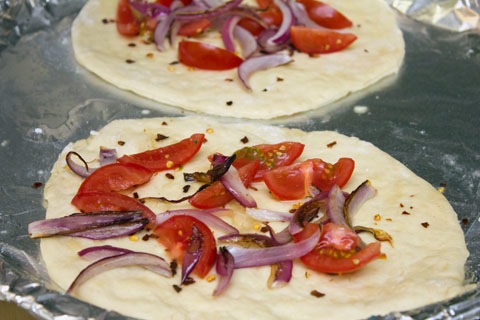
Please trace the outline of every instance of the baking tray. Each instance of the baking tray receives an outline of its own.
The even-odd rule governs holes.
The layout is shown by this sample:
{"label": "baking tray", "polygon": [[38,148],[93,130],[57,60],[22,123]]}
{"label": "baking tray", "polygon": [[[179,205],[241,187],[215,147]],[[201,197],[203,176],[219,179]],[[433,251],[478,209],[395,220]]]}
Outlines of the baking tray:
{"label": "baking tray", "polygon": [[[28,237],[27,226],[30,222],[44,218],[45,210],[42,205],[43,186],[60,151],[71,141],[87,137],[91,130],[97,130],[114,119],[162,116],[181,116],[189,113],[168,106],[164,106],[120,90],[100,80],[75,62],[71,46],[70,27],[74,17],[85,1],[65,0],[0,0],[0,282],[0,300],[12,301],[40,319],[129,319],[123,316],[95,307],[63,294],[50,282],[41,262],[39,242]],[[471,253],[466,265],[466,277],[473,283],[477,283],[480,276],[480,141],[480,31],[473,22],[467,29],[454,10],[444,11],[444,20],[427,19],[432,5],[439,5],[439,1],[390,1],[398,10],[398,18],[406,43],[406,56],[400,72],[363,91],[349,96],[325,108],[289,117],[257,122],[313,130],[334,130],[346,135],[352,135],[371,142],[394,157],[435,186],[445,186],[445,194],[457,213]],[[480,287],[476,287],[462,296],[418,309],[371,319],[474,319],[480,317]],[[464,1],[449,1],[453,7]]]}

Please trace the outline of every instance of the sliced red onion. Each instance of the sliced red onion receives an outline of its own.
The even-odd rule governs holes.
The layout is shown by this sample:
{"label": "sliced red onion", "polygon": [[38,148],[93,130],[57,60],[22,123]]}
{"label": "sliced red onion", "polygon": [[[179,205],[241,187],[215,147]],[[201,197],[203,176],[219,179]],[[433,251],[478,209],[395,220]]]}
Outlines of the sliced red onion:
{"label": "sliced red onion", "polygon": [[158,225],[162,223],[172,217],[176,215],[184,215],[191,216],[199,220],[211,228],[217,229],[227,234],[239,234],[239,230],[227,223],[220,218],[214,215],[216,214],[220,214],[232,211],[224,208],[215,208],[213,209],[204,210],[196,209],[183,209],[168,211],[158,214],[156,220],[156,224]]}
{"label": "sliced red onion", "polygon": [[242,56],[246,59],[250,58],[258,49],[257,41],[256,40],[254,36],[248,31],[240,26],[236,25],[233,31],[234,38],[235,37],[239,41],[241,49],[242,49]]}
{"label": "sliced red onion", "polygon": [[162,258],[153,254],[137,252],[130,252],[104,258],[94,262],[82,270],[67,290],[66,293],[70,294],[83,283],[100,273],[116,268],[135,266],[147,267],[151,270],[163,276],[168,277],[172,277],[172,272],[168,263]]}
{"label": "sliced red onion", "polygon": [[282,14],[282,22],[276,33],[268,40],[268,43],[272,45],[277,44],[281,44],[287,42],[290,38],[290,29],[295,23],[295,19],[292,11],[288,5],[284,0],[274,0],[274,4],[278,6]]}
{"label": "sliced red onion", "polygon": [[343,214],[345,218],[346,224],[352,228],[351,218],[367,200],[375,196],[377,191],[371,184],[370,180],[366,180],[349,195],[346,200],[345,205],[343,209]]}
{"label": "sliced red onion", "polygon": [[171,12],[171,14],[164,14],[159,16],[158,19],[159,22],[157,24],[154,31],[153,38],[157,48],[160,51],[165,51],[166,47],[165,49],[164,43],[166,38],[169,33],[171,25],[174,20],[174,16]]}
{"label": "sliced red onion", "polygon": [[31,238],[39,238],[60,235],[69,235],[75,233],[114,225],[120,228],[122,224],[135,223],[141,223],[145,226],[148,222],[148,219],[144,218],[142,211],[108,211],[104,212],[84,213],[76,213],[65,217],[36,221],[29,224],[28,231]]}
{"label": "sliced red onion", "polygon": [[94,240],[102,240],[121,237],[128,236],[132,235],[139,231],[143,230],[148,221],[145,217],[145,222],[141,222],[123,223],[118,225],[99,227],[94,229],[76,232],[68,234],[68,236],[73,237],[77,237],[89,239]]}
{"label": "sliced red onion", "polygon": [[103,245],[99,246],[88,247],[83,249],[78,252],[78,255],[83,258],[90,261],[96,261],[104,258],[113,256],[126,253],[132,252],[132,250],[127,249],[113,246],[109,245]]}
{"label": "sliced red onion", "polygon": [[197,227],[193,223],[192,228],[192,235],[191,235],[186,249],[183,256],[182,261],[182,267],[181,284],[183,284],[191,273],[197,264],[199,260],[202,253],[203,237]]}
{"label": "sliced red onion", "polygon": [[273,245],[273,240],[269,237],[261,234],[253,233],[248,233],[244,234],[231,234],[218,237],[218,241],[230,244],[234,244],[246,248],[260,248],[269,247]]}
{"label": "sliced red onion", "polygon": [[323,27],[322,27],[316,23],[312,20],[310,18],[303,4],[294,0],[288,0],[288,4],[296,21],[296,25],[301,25],[309,28],[320,29],[327,29]]}
{"label": "sliced red onion", "polygon": [[251,89],[249,82],[250,76],[255,72],[266,69],[271,68],[291,62],[293,59],[289,55],[281,53],[275,54],[269,54],[260,56],[252,57],[243,61],[238,68],[238,73],[239,77],[247,89]]}
{"label": "sliced red onion", "polygon": [[146,15],[154,18],[163,13],[169,13],[169,9],[166,7],[158,3],[139,0],[128,0],[130,7],[142,15]]}
{"label": "sliced red onion", "polygon": [[224,292],[231,280],[233,274],[234,268],[234,259],[232,255],[228,251],[224,246],[219,248],[220,253],[217,255],[216,266],[216,271],[219,277],[219,280],[217,286],[213,292],[213,296],[218,296]]}
{"label": "sliced red onion", "polygon": [[114,148],[112,148],[100,147],[99,158],[100,166],[104,166],[110,164],[115,163],[117,159],[117,150]]}
{"label": "sliced red onion", "polygon": [[268,229],[273,245],[281,245],[286,244],[292,240],[292,235],[289,230],[288,226],[279,232],[275,232],[272,227],[267,224],[264,226]]}
{"label": "sliced red onion", "polygon": [[246,208],[246,212],[248,215],[256,220],[264,222],[281,222],[290,221],[292,218],[292,214],[287,212],[274,211],[272,210],[256,208]]}
{"label": "sliced red onion", "polygon": [[231,1],[223,3],[220,5],[206,9],[206,10],[192,12],[188,11],[184,11],[176,12],[175,15],[176,19],[183,20],[196,20],[202,18],[208,18],[208,19],[220,16],[221,15],[236,7],[238,7],[243,0],[231,0]]}
{"label": "sliced red onion", "polygon": [[[88,164],[87,163],[77,152],[71,151],[67,153],[66,158],[66,162],[68,166],[72,171],[73,172],[79,176],[85,178],[89,176],[92,172],[96,170],[96,168],[89,168]],[[75,156],[84,164],[82,165],[81,165],[77,163],[73,160],[73,156]]]}
{"label": "sliced red onion", "polygon": [[289,243],[284,245],[264,248],[251,248],[249,249],[240,247],[233,245],[228,245],[227,248],[234,258],[235,264],[235,268],[241,268],[262,266],[269,265],[288,260],[297,259],[311,251],[317,245],[320,235],[320,229],[308,238],[297,243]]}
{"label": "sliced red onion", "polygon": [[226,50],[231,52],[235,52],[235,48],[234,39],[233,35],[234,29],[241,18],[240,16],[229,16],[223,24],[221,30],[221,35],[224,46]]}
{"label": "sliced red onion", "polygon": [[312,220],[317,217],[319,211],[324,208],[328,196],[328,192],[319,192],[316,196],[311,199],[300,206],[295,212],[292,218],[289,226],[289,230],[292,235],[297,233],[301,231],[306,223]]}
{"label": "sliced red onion", "polygon": [[345,197],[341,189],[335,184],[331,189],[328,195],[328,200],[326,208],[326,212],[331,222],[344,226],[348,226],[345,220],[344,213]]}
{"label": "sliced red onion", "polygon": [[275,289],[284,287],[291,280],[293,269],[293,260],[283,261],[278,263],[271,266],[272,270],[269,278],[267,284],[270,289]]}
{"label": "sliced red onion", "polygon": [[236,168],[234,166],[230,166],[230,167],[220,178],[220,180],[224,186],[230,193],[242,206],[247,207],[256,207],[257,205],[256,201],[247,189],[243,183]]}

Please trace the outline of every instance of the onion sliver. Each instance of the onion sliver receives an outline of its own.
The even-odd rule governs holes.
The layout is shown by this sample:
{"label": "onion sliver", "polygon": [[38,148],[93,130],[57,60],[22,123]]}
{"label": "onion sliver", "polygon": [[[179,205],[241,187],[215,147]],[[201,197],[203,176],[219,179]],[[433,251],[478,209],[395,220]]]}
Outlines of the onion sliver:
{"label": "onion sliver", "polygon": [[240,26],[236,25],[233,31],[234,38],[235,37],[239,41],[242,51],[242,56],[246,59],[250,57],[256,52],[258,47],[257,42],[254,36],[248,31]]}
{"label": "onion sliver", "polygon": [[344,205],[343,212],[346,222],[348,226],[352,227],[351,222],[351,218],[367,200],[375,196],[377,190],[372,186],[370,181],[366,180],[349,195],[346,200]]}
{"label": "onion sliver", "polygon": [[282,23],[277,31],[267,42],[271,44],[280,44],[284,43],[290,39],[290,29],[295,23],[293,13],[291,9],[285,1],[286,0],[274,0],[274,4],[276,4],[280,10],[282,14]]}
{"label": "onion sliver", "polygon": [[131,250],[123,248],[111,246],[112,245],[103,245],[99,246],[88,247],[83,249],[78,252],[78,255],[83,258],[90,261],[96,261],[104,258],[113,256],[126,253],[132,252]]}
{"label": "onion sliver", "polygon": [[313,234],[313,235],[306,239],[297,243],[289,243],[285,245],[263,248],[254,248],[248,249],[232,245],[228,245],[227,248],[234,258],[235,264],[235,268],[242,268],[262,266],[269,265],[288,260],[292,260],[303,256],[314,249],[319,240],[320,234],[320,229]]}
{"label": "onion sliver", "polygon": [[216,271],[219,276],[219,280],[216,288],[213,293],[214,296],[217,296],[224,292],[230,282],[233,274],[234,268],[234,259],[232,255],[228,251],[225,247],[220,247],[220,252],[217,256],[216,267]]}
{"label": "onion sliver", "polygon": [[257,71],[266,69],[274,67],[288,63],[294,60],[289,55],[282,53],[274,53],[276,54],[271,54],[254,57],[245,60],[239,65],[238,69],[238,73],[239,77],[247,89],[252,89],[249,83],[249,79],[252,74]]}
{"label": "onion sliver", "polygon": [[187,11],[182,11],[175,14],[175,18],[179,20],[197,20],[201,18],[212,18],[217,17],[223,14],[236,7],[238,7],[243,0],[233,0],[222,4],[218,6],[212,7],[202,11],[197,11],[193,12]]}
{"label": "onion sliver", "polygon": [[230,166],[230,168],[220,178],[220,180],[224,186],[232,195],[239,203],[245,207],[256,207],[257,205],[255,200],[249,192],[243,183],[236,168],[234,166]]}
{"label": "onion sliver", "polygon": [[148,267],[148,269],[161,275],[167,277],[172,277],[172,272],[168,263],[162,258],[153,254],[137,252],[129,252],[127,253],[121,254],[101,259],[94,262],[82,270],[67,290],[67,293],[72,293],[75,289],[88,280],[100,273],[116,268],[134,266]]}
{"label": "onion sliver", "polygon": [[328,199],[326,208],[326,212],[331,222],[335,223],[340,225],[347,226],[344,216],[344,212],[345,198],[343,193],[341,189],[335,184],[331,189],[328,195]]}
{"label": "onion sliver", "polygon": [[81,231],[77,232],[69,233],[68,236],[73,237],[77,237],[89,239],[94,240],[102,240],[115,238],[127,236],[131,235],[143,229],[148,222],[148,219],[145,218],[143,222],[124,223],[116,225],[100,227],[88,230]]}
{"label": "onion sliver", "polygon": [[224,208],[215,208],[207,210],[193,209],[183,209],[168,211],[158,214],[156,218],[156,224],[158,225],[162,223],[172,217],[176,215],[185,215],[193,217],[199,220],[208,226],[219,230],[227,234],[239,234],[239,230],[227,223],[220,218],[214,215],[224,213],[232,211]]}
{"label": "onion sliver", "polygon": [[288,260],[284,261],[278,263],[271,266],[272,270],[267,284],[269,288],[274,289],[281,288],[285,286],[290,280],[292,276],[293,266],[293,260]]}
{"label": "onion sliver", "polygon": [[[86,161],[77,153],[73,151],[71,151],[67,153],[66,157],[66,161],[67,165],[72,171],[73,172],[79,176],[85,178],[89,176],[92,172],[96,170],[96,168],[89,168],[89,167]],[[83,164],[84,165],[77,164],[72,158],[73,156],[77,156]]]}
{"label": "onion sliver", "polygon": [[110,164],[115,163],[117,159],[117,150],[114,148],[112,148],[100,147],[99,158],[100,166],[104,166]]}
{"label": "onion sliver", "polygon": [[221,31],[221,35],[225,49],[231,52],[235,52],[235,46],[233,37],[234,29],[241,18],[240,16],[232,16],[228,18],[227,19],[222,26]]}
{"label": "onion sliver", "polygon": [[275,211],[266,209],[254,208],[246,208],[246,213],[250,216],[256,220],[264,222],[282,222],[289,221],[293,218],[291,213]]}

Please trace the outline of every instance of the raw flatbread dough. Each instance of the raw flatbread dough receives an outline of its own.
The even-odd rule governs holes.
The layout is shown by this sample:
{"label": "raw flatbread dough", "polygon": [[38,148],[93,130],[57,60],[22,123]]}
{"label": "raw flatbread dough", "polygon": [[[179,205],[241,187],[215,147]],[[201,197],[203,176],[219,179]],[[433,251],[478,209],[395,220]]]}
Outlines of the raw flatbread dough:
{"label": "raw flatbread dough", "polygon": [[[178,294],[171,286],[180,282],[179,274],[170,280],[138,267],[122,268],[100,274],[85,283],[75,291],[75,296],[90,303],[128,315],[144,319],[209,319],[213,317],[221,319],[354,319],[414,308],[452,297],[464,291],[464,264],[468,255],[463,234],[457,220],[457,216],[443,195],[400,163],[368,142],[329,131],[312,132],[246,123],[223,123],[208,118],[187,117],[114,121],[88,138],[69,145],[60,156],[45,187],[47,218],[61,217],[77,211],[70,203],[82,180],[65,166],[65,153],[73,149],[95,166],[100,146],[116,148],[119,155],[136,153],[176,142],[195,133],[205,133],[207,141],[198,154],[182,169],[169,171],[176,179],[168,179],[162,171],[147,184],[135,190],[140,197],[163,196],[173,199],[185,196],[182,190],[184,172],[205,171],[209,166],[206,156],[217,151],[228,155],[245,145],[240,140],[245,136],[249,139],[248,145],[286,141],[298,141],[307,145],[300,160],[317,157],[334,164],[340,157],[352,157],[356,163],[354,174],[343,190],[351,191],[368,178],[378,191],[377,195],[365,203],[353,220],[353,224],[379,228],[388,232],[394,239],[394,247],[382,242],[382,250],[387,256],[387,260],[376,260],[356,273],[339,276],[315,273],[304,268],[301,263],[295,262],[292,280],[285,288],[268,289],[266,284],[271,268],[265,267],[236,270],[229,288],[219,298],[211,295],[218,281],[197,280],[195,284],[186,287]],[[108,244],[156,254],[167,258],[163,248],[154,240],[143,241],[141,233],[139,241],[126,238],[104,241],[95,241],[65,237],[41,239],[41,251],[51,279],[65,290],[77,275],[88,263],[77,256],[79,250],[93,245]],[[255,183],[252,192],[260,208],[287,211],[300,201],[275,202],[262,183]],[[242,207],[233,201],[228,205],[236,214],[223,217],[243,232],[254,232],[258,223],[246,215]],[[179,205],[147,202],[154,212],[189,206],[188,203]],[[317,298],[309,293],[314,290],[324,293],[325,297]],[[155,141],[158,133],[170,137],[159,142]],[[373,241],[369,236],[361,235],[366,242]],[[283,225],[272,223],[279,230]],[[192,185],[191,191],[196,190],[197,185]],[[333,148],[326,146],[335,141]],[[121,147],[119,141],[126,142]]]}
{"label": "raw flatbread dough", "polygon": [[[395,15],[384,0],[331,0],[325,1],[346,15],[354,24],[350,31],[359,37],[350,47],[343,51],[311,58],[307,54],[295,53],[293,63],[254,74],[251,78],[252,91],[245,90],[238,78],[236,70],[220,71],[193,70],[181,64],[171,65],[172,61],[177,61],[176,47],[164,52],[157,51],[154,44],[146,45],[138,39],[122,37],[118,34],[114,23],[102,23],[103,19],[115,18],[116,6],[117,1],[89,0],[74,22],[72,28],[72,38],[75,57],[81,65],[113,85],[161,103],[195,112],[230,117],[257,119],[269,119],[298,113],[324,106],[353,92],[364,89],[383,78],[398,71],[404,57],[404,43],[401,31],[397,26]],[[200,40],[222,46],[217,32],[211,32],[203,36]],[[129,43],[135,43],[136,47],[129,47]],[[135,63],[126,63],[130,59]]]}

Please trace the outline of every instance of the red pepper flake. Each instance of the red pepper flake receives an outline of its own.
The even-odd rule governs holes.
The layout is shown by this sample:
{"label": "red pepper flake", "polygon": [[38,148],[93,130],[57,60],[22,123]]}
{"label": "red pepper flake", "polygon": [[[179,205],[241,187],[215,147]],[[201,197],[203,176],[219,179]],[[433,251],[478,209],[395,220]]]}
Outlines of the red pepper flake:
{"label": "red pepper flake", "polygon": [[43,186],[43,183],[41,182],[34,182],[31,187],[35,189],[37,189]]}
{"label": "red pepper flake", "polygon": [[309,293],[313,296],[317,298],[320,298],[325,296],[325,294],[320,292],[316,290],[313,290]]}
{"label": "red pepper flake", "polygon": [[172,276],[175,276],[177,273],[178,264],[176,260],[172,260],[170,264],[170,269],[172,272]]}
{"label": "red pepper flake", "polygon": [[121,146],[125,145],[125,142],[120,140],[116,142],[118,143],[117,144]]}
{"label": "red pepper flake", "polygon": [[265,88],[261,91],[266,92],[269,90],[266,88]]}
{"label": "red pepper flake", "polygon": [[136,47],[136,44],[134,43],[130,43],[129,42],[128,47]]}
{"label": "red pepper flake", "polygon": [[173,180],[175,179],[173,178],[175,178],[173,174],[169,173],[167,173],[165,174],[166,178]]}
{"label": "red pepper flake", "polygon": [[142,238],[143,241],[148,241],[150,238],[150,234],[145,234]]}
{"label": "red pepper flake", "polygon": [[228,106],[232,106],[233,105],[233,101],[229,100],[231,101],[227,101],[226,104]]}
{"label": "red pepper flake", "polygon": [[188,192],[191,186],[189,185],[185,185],[183,188],[183,192],[186,193]]}
{"label": "red pepper flake", "polygon": [[233,82],[234,80],[230,78],[226,78],[225,81],[228,82]]}
{"label": "red pepper flake", "polygon": [[425,228],[428,228],[429,227],[429,223],[428,222],[424,222],[420,224]]}
{"label": "red pepper flake", "polygon": [[168,126],[168,123],[164,121],[163,121],[161,125],[166,126]]}
{"label": "red pepper flake", "polygon": [[362,50],[366,53],[369,53],[368,49],[366,49]]}
{"label": "red pepper flake", "polygon": [[135,61],[131,59],[126,59],[126,63],[128,64],[132,64],[136,62]]}
{"label": "red pepper flake", "polygon": [[168,64],[173,66],[174,65],[180,64],[179,63],[181,62],[177,61],[173,61]]}
{"label": "red pepper flake", "polygon": [[403,208],[404,206],[404,204],[402,203],[400,203],[400,207]]}
{"label": "red pepper flake", "polygon": [[157,135],[155,139],[155,141],[158,141],[156,142],[164,140],[168,138],[169,137],[162,134],[158,133],[157,134]]}
{"label": "red pepper flake", "polygon": [[285,80],[283,78],[279,77],[278,76],[276,80],[278,81],[276,82],[282,82]]}
{"label": "red pepper flake", "polygon": [[190,285],[195,283],[195,280],[191,277],[187,277],[183,283],[183,285]]}
{"label": "red pepper flake", "polygon": [[173,286],[174,290],[178,293],[182,291],[182,288],[178,285],[174,284]]}
{"label": "red pepper flake", "polygon": [[329,148],[331,148],[337,144],[337,142],[335,141],[328,143],[327,146]]}
{"label": "red pepper flake", "polygon": [[245,144],[249,142],[249,140],[247,136],[245,136],[241,139],[240,140],[241,142]]}
{"label": "red pepper flake", "polygon": [[154,54],[152,53],[147,53],[146,56],[148,58],[153,58],[154,56]]}
{"label": "red pepper flake", "polygon": [[133,194],[133,198],[138,199],[139,199],[139,195],[138,192],[134,192]]}
{"label": "red pepper flake", "polygon": [[469,219],[468,218],[464,218],[461,220],[461,224],[464,225],[468,225],[469,223]]}
{"label": "red pepper flake", "polygon": [[411,214],[407,211],[403,211],[402,214],[403,215],[409,215]]}
{"label": "red pepper flake", "polygon": [[103,18],[102,21],[103,24],[108,24],[109,22],[110,21],[106,18]]}

